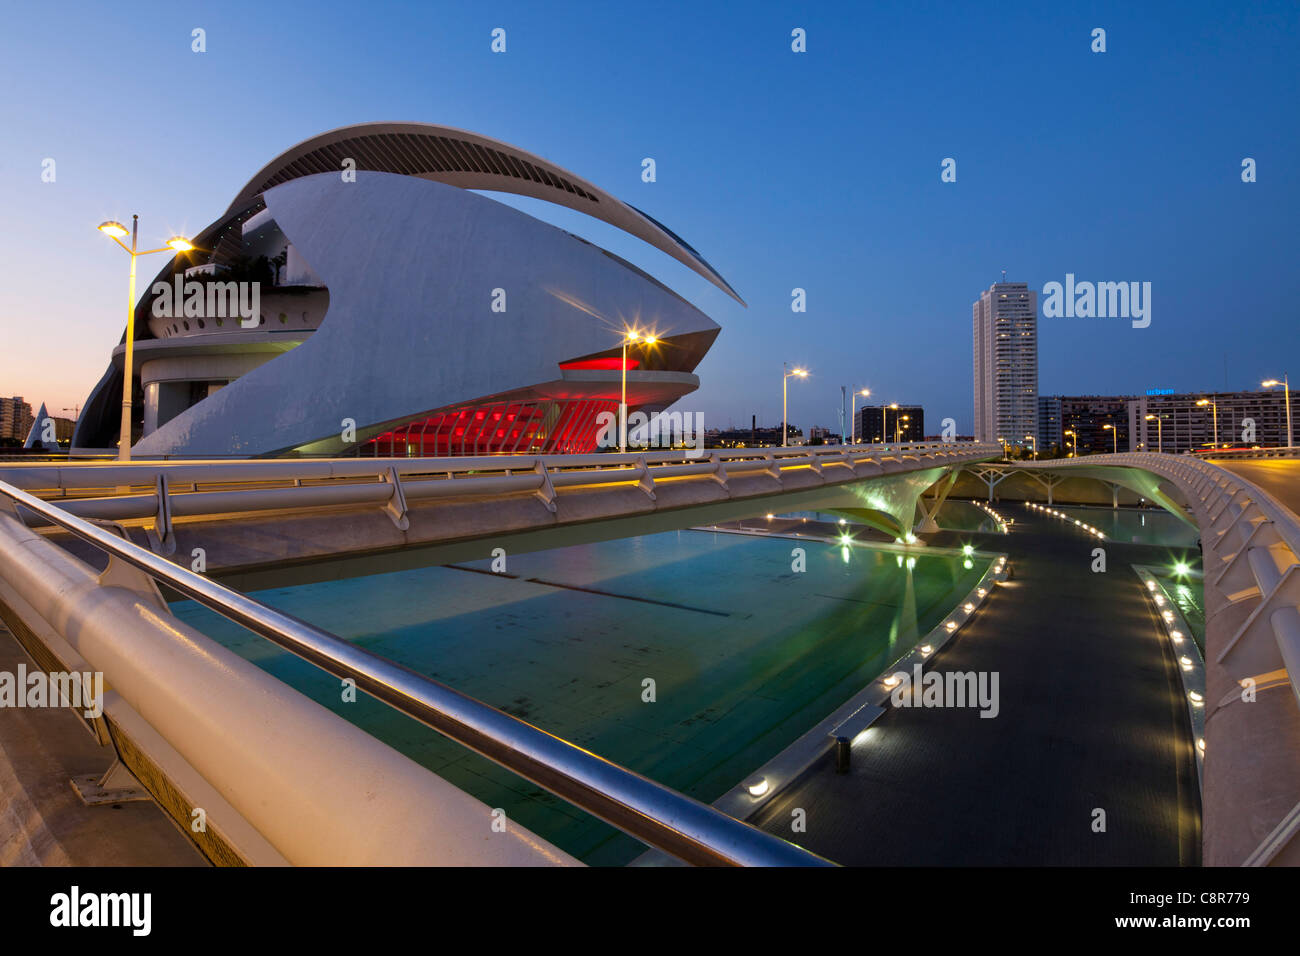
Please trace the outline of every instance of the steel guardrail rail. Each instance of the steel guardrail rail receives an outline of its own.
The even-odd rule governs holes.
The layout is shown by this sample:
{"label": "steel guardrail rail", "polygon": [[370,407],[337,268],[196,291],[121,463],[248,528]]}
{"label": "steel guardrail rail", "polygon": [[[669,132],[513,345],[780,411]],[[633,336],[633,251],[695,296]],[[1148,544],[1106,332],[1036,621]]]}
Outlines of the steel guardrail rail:
{"label": "steel guardrail rail", "polygon": [[[398,482],[406,499],[536,492],[579,485],[593,486],[679,478],[736,475],[757,471],[780,472],[781,468],[846,468],[883,458],[946,461],[999,454],[1000,446],[965,442],[866,446],[815,446],[808,448],[713,450],[707,458],[683,452],[548,456],[491,456],[479,458],[290,460],[112,463],[76,466],[0,468],[0,480],[28,492],[56,493],[64,510],[73,515],[121,521],[158,516],[164,509],[172,517],[212,516],[237,512],[338,506],[383,505],[396,496]],[[112,489],[116,494],[66,497],[69,491],[89,492]]]}
{"label": "steel guardrail rail", "polygon": [[831,862],[589,752],[443,684],[355,646],[337,636],[277,610],[164,559],[2,481],[0,494],[205,606],[340,679],[351,679],[370,695],[647,844],[693,865],[830,866]]}
{"label": "steel guardrail rail", "polygon": [[526,455],[426,458],[384,458],[213,460],[59,463],[0,463],[0,480],[24,490],[69,490],[133,485],[151,485],[160,473],[175,485],[273,481],[314,481],[345,478],[378,480],[391,466],[400,475],[472,476],[495,472],[530,472],[543,465],[551,474],[562,474],[571,469],[587,469],[608,474],[608,481],[618,481],[617,473],[645,465],[653,468],[710,464],[716,459],[726,464],[748,462],[793,466],[814,463],[828,464],[886,456],[918,456],[942,452],[1001,454],[1001,446],[970,442],[942,442],[874,445],[725,449],[707,449],[698,455],[684,451],[565,455]]}

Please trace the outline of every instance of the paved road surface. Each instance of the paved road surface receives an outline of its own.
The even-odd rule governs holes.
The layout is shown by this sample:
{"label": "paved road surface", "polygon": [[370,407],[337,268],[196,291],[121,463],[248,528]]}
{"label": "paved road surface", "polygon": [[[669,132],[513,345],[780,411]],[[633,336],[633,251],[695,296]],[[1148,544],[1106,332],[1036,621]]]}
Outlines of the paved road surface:
{"label": "paved road surface", "polygon": [[1213,463],[1233,472],[1258,486],[1300,517],[1300,460],[1266,459],[1262,460],[1217,460]]}

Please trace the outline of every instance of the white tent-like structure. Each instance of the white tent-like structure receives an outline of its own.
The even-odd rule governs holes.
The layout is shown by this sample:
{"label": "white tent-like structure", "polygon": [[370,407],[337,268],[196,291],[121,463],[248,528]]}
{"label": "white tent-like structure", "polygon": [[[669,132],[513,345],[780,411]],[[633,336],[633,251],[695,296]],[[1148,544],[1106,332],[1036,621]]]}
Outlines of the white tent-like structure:
{"label": "white tent-like structure", "polygon": [[[42,403],[34,419],[32,427],[24,443],[24,449],[32,449],[38,446],[46,447],[46,443],[42,439],[42,434],[46,427],[46,422],[49,422],[49,428],[54,429],[54,418],[48,414],[46,405]],[[50,444],[57,447],[57,440],[53,440]]]}

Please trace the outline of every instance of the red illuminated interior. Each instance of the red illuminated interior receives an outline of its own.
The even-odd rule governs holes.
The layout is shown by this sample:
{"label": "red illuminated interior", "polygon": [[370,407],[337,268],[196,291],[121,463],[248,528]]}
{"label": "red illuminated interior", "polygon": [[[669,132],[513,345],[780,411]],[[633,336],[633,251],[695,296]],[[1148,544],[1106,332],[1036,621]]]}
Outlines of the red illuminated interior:
{"label": "red illuminated interior", "polygon": [[[559,367],[564,370],[619,370],[623,368],[623,360],[618,357],[602,357],[561,363]],[[626,369],[631,370],[639,368],[640,364],[639,358],[627,358]]]}
{"label": "red illuminated interior", "polygon": [[365,457],[438,457],[497,454],[569,454],[594,452],[601,426],[596,417],[603,412],[617,414],[618,402],[604,399],[575,399],[563,401],[535,401],[502,403],[451,410],[405,424],[372,439],[359,452]]}

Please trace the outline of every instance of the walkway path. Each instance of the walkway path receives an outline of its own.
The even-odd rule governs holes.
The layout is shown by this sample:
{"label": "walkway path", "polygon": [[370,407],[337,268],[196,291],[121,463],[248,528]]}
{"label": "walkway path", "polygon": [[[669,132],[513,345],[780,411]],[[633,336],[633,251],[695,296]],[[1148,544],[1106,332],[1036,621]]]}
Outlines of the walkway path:
{"label": "walkway path", "polygon": [[[889,709],[854,748],[851,773],[837,776],[829,754],[798,783],[772,801],[752,822],[846,865],[1194,865],[1199,863],[1200,805],[1193,751],[1176,663],[1129,564],[1169,562],[1168,549],[1106,541],[1108,572],[1091,572],[1093,537],[1008,502],[1001,511],[1016,520],[1009,535],[979,536],[981,547],[1010,553],[1015,575],[938,656],[933,669],[999,672],[1000,714],[984,720],[976,709]],[[929,538],[935,545],[954,545],[973,536],[946,532]],[[806,833],[791,833],[795,809],[806,811]],[[1093,832],[1097,809],[1105,812],[1105,832]]]}

